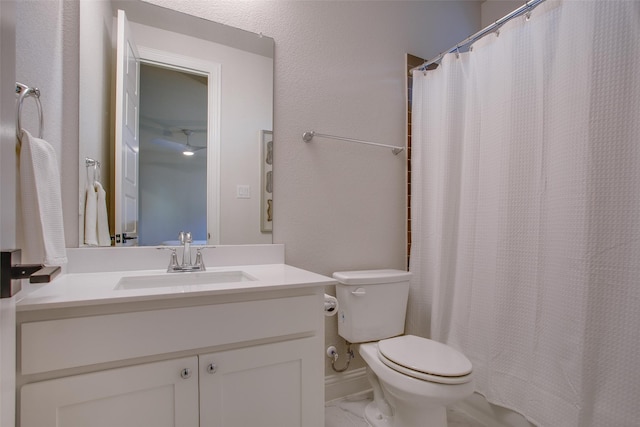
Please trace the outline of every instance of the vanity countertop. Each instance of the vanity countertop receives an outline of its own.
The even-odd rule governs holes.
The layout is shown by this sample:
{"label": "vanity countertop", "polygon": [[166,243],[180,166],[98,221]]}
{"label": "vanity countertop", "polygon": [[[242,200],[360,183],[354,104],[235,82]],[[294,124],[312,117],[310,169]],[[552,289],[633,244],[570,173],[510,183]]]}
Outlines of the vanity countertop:
{"label": "vanity countertop", "polygon": [[17,311],[28,311],[131,302],[244,293],[279,290],[295,288],[331,285],[336,283],[334,279],[284,264],[265,264],[263,265],[241,265],[207,268],[206,272],[234,272],[241,271],[256,279],[250,281],[189,285],[150,287],[135,289],[117,289],[118,282],[124,277],[156,275],[170,275],[178,280],[181,276],[197,273],[168,273],[164,270],[149,270],[85,273],[69,273],[61,275],[48,284],[38,285],[33,291],[18,299],[16,307]]}

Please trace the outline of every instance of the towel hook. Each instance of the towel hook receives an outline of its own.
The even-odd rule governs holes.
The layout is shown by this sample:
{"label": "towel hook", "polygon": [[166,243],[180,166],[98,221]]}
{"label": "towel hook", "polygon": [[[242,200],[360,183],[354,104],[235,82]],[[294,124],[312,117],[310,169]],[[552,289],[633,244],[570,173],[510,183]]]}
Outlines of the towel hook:
{"label": "towel hook", "polygon": [[94,184],[97,180],[99,182],[101,178],[101,166],[100,161],[87,157],[85,159],[86,172],[87,176],[87,181],[89,181],[89,168],[92,167],[93,169],[93,182]]}
{"label": "towel hook", "polygon": [[21,120],[23,100],[27,97],[34,97],[38,109],[39,125],[38,137],[43,139],[43,111],[40,99],[40,90],[37,88],[32,88],[16,81],[16,94],[19,95],[17,104],[16,121],[16,134],[17,138],[21,143],[22,129],[23,131]]}

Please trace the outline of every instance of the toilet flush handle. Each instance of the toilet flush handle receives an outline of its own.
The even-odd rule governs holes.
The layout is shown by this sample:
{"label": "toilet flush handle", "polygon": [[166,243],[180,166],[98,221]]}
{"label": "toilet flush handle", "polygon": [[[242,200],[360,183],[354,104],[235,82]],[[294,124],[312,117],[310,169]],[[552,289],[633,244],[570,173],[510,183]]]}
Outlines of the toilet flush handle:
{"label": "toilet flush handle", "polygon": [[362,296],[366,295],[366,290],[363,288],[358,288],[351,292],[352,295],[357,296]]}

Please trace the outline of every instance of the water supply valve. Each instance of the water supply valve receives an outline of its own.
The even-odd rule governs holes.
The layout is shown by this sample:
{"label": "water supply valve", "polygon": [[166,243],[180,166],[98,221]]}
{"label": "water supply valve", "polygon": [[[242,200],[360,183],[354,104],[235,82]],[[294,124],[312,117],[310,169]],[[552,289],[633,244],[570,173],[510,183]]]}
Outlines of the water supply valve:
{"label": "water supply valve", "polygon": [[337,350],[335,346],[332,345],[328,347],[326,351],[327,356],[335,362],[338,358],[339,357],[338,354]]}

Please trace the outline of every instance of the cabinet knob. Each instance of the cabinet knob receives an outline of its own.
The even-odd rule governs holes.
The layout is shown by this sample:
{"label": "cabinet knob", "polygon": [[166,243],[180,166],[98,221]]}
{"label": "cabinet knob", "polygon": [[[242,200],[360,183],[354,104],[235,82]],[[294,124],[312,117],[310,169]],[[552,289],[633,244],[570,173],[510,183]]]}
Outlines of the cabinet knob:
{"label": "cabinet knob", "polygon": [[206,368],[206,369],[209,374],[213,374],[217,371],[217,367],[214,363],[210,363]]}
{"label": "cabinet knob", "polygon": [[181,372],[181,374],[180,374],[183,379],[187,379],[191,377],[191,369],[188,368],[184,368]]}

